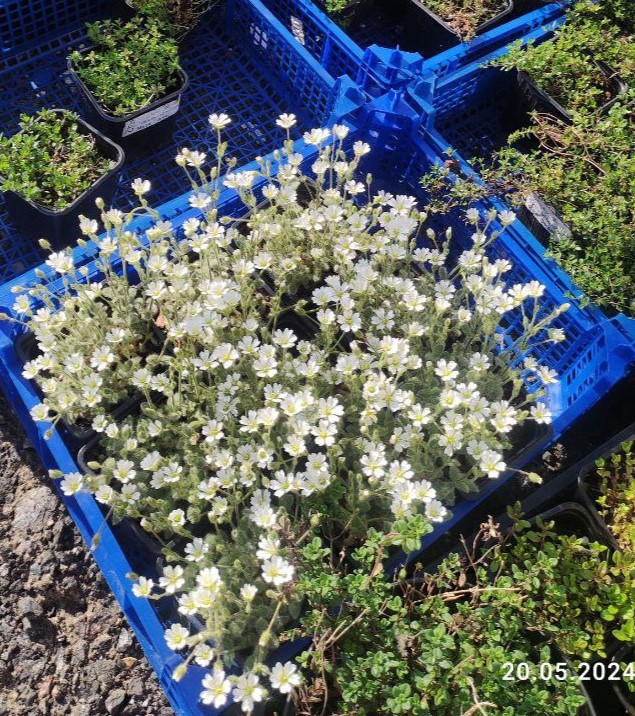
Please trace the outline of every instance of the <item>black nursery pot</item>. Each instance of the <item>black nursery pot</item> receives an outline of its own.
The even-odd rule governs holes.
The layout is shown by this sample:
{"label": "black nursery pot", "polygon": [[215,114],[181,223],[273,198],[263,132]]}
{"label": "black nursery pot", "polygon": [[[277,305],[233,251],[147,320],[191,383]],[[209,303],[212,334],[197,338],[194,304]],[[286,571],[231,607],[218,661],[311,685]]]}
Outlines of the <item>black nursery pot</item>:
{"label": "black nursery pot", "polygon": [[[387,46],[394,46],[398,44],[401,50],[420,53],[427,58],[461,43],[461,37],[449,25],[426,5],[426,0],[359,0],[339,14],[331,17],[356,39],[355,35],[367,22],[374,28],[391,28],[389,39],[385,40]],[[507,21],[514,10],[513,0],[504,0],[502,11],[475,29],[476,36]],[[317,5],[326,13],[326,6],[324,0],[315,0]],[[367,35],[360,33],[362,40],[367,41]]]}
{"label": "black nursery pot", "polygon": [[[475,37],[504,23],[514,11],[514,0],[506,0],[501,4],[503,9],[491,18],[475,28],[474,33]],[[461,42],[461,37],[447,22],[426,6],[425,0],[409,0],[417,5],[443,29],[450,35],[454,37],[454,44]]]}
{"label": "black nursery pot", "polygon": [[595,536],[595,532],[592,518],[588,511],[581,505],[575,502],[565,502],[559,505],[539,514],[530,521],[535,524],[538,517],[544,521],[553,521],[554,525],[554,530],[557,534],[564,535],[575,535],[579,537],[586,537],[592,540]]}
{"label": "black nursery pot", "polygon": [[[74,448],[79,449],[78,459],[80,460],[86,449],[98,435],[89,423],[70,423],[63,418],[59,420],[63,431],[70,439]],[[29,361],[34,360],[39,355],[37,342],[33,333],[29,330],[20,335],[15,342],[15,350],[22,365]],[[141,403],[143,397],[137,394],[131,396],[112,409],[111,416],[116,419],[122,419]],[[41,398],[45,397],[36,381],[32,381],[36,391]]]}
{"label": "black nursery pot", "polygon": [[[90,122],[106,135],[132,152],[144,149],[149,145],[159,143],[169,138],[173,130],[175,119],[180,107],[181,96],[190,83],[185,70],[179,69],[179,86],[162,98],[141,109],[121,117],[109,114],[101,105],[77,73],[70,57],[68,63],[68,70],[78,89],[83,109]],[[86,54],[92,50],[88,48],[80,54]]]}
{"label": "black nursery pot", "polygon": [[[615,681],[611,680],[611,685],[617,698],[624,709],[625,713],[631,716],[635,716],[635,692],[631,692],[623,681]],[[611,662],[631,664],[635,664],[635,649],[628,645],[623,647],[616,653]]]}
{"label": "black nursery pot", "polygon": [[[526,110],[549,114],[570,125],[573,119],[571,113],[549,94],[540,88],[529,74],[519,70],[517,74],[517,79],[521,100],[525,106]],[[626,93],[629,87],[615,70],[601,60],[592,60],[607,79],[613,96],[610,100],[597,109],[596,114],[604,114],[613,106],[620,96]]]}
{"label": "black nursery pot", "polygon": [[[34,335],[31,331],[27,331],[19,336],[15,342],[15,349],[21,364],[23,365],[29,361],[34,360],[39,354],[36,340]],[[82,445],[89,441],[96,433],[89,424],[84,425],[80,424],[71,423],[61,418],[60,422],[64,430],[76,444]],[[32,381],[40,398],[44,397],[42,392],[36,382]]]}
{"label": "black nursery pot", "polygon": [[[113,161],[115,165],[82,194],[64,209],[58,210],[47,208],[27,199],[12,191],[3,191],[7,208],[17,225],[29,236],[48,239],[54,248],[59,249],[74,243],[79,234],[78,223],[80,214],[90,218],[96,218],[101,214],[95,203],[95,199],[101,197],[108,204],[116,186],[118,172],[124,163],[125,155],[123,149],[80,118],[75,121],[82,134],[94,136],[100,154]],[[65,110],[52,110],[62,115]]]}
{"label": "black nursery pot", "polygon": [[[509,467],[513,469],[520,467],[526,462],[529,456],[538,451],[540,446],[546,444],[551,438],[553,434],[553,430],[550,425],[540,424],[533,422],[527,422],[521,428],[523,440],[521,447],[514,451],[511,457],[507,462]],[[482,478],[477,485],[477,491],[468,492],[461,490],[457,490],[458,495],[462,498],[469,501],[475,501],[479,499],[483,493],[490,489],[492,482],[503,479],[503,475],[492,480],[486,477]]]}

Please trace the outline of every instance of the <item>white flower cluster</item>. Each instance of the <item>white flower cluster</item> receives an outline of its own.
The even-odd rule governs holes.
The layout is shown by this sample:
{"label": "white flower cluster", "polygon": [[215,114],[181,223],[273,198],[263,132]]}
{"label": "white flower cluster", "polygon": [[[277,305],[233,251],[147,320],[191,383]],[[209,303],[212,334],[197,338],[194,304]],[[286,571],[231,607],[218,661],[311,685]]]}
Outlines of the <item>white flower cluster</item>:
{"label": "white flower cluster", "polygon": [[[263,161],[260,172],[233,171],[221,179],[223,143],[212,172],[207,172],[205,154],[183,148],[176,159],[194,182],[191,204],[204,213],[186,221],[180,234],[167,222],[157,221],[142,234],[129,231],[125,217],[113,210],[102,213],[107,235],[99,240],[103,282],[86,284],[66,254],[50,257],[52,269],[72,281],[72,292],[56,301],[47,292],[48,284],[30,293],[45,303],[40,308],[18,297],[15,310],[32,319],[41,355],[25,366],[25,376],[37,379],[48,398],[32,412],[35,419],[88,417],[102,438],[96,475],[65,475],[61,488],[70,495],[87,488],[117,515],[137,518],[149,532],[174,537],[158,584],[141,576],[133,588],[138,597],[174,596],[183,621],[166,631],[167,646],[176,651],[189,649],[196,664],[213,668],[203,682],[202,701],[220,708],[231,695],[248,712],[267,695],[262,675],[284,695],[300,682],[294,664],[262,665],[265,654],[301,599],[297,593],[299,551],[307,537],[367,529],[369,521],[388,529],[395,521],[423,515],[427,524],[444,521],[457,489],[471,489],[483,477],[496,478],[507,469],[504,455],[513,445],[515,432],[527,419],[546,424],[551,418],[542,387],[556,380],[556,374],[527,355],[532,348],[564,338],[552,322],[566,307],[542,310],[543,287],[535,282],[507,285],[510,261],[487,258],[494,220],[509,224],[514,216],[468,214],[473,233],[471,246],[450,258],[451,232],[434,231],[412,197],[371,192],[357,177],[358,164],[370,147],[357,141],[349,157],[342,148],[349,129],[339,126],[305,133],[304,142],[319,148],[311,180],[299,170],[303,159],[287,139],[275,177]],[[240,220],[219,217],[216,208],[221,183],[238,191],[250,213]],[[256,646],[255,670],[238,678],[225,675],[226,661],[244,644]],[[110,410],[118,399],[135,394],[143,399],[139,410],[117,421]],[[132,185],[144,208],[148,186],[139,180]],[[230,118],[213,114],[209,121],[219,134]],[[289,134],[296,118],[284,114],[277,122]],[[84,223],[85,234],[96,240],[97,225]],[[120,256],[134,272],[117,271]],[[259,186],[268,204],[259,205],[255,187]],[[510,335],[509,326],[522,326],[519,335]]]}

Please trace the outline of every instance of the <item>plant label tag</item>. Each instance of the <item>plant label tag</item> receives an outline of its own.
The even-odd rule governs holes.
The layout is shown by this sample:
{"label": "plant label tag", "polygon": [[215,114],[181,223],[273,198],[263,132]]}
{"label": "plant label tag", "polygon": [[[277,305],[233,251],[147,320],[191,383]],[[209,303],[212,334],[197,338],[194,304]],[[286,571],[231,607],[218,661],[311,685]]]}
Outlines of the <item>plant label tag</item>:
{"label": "plant label tag", "polygon": [[290,18],[292,34],[293,34],[300,44],[305,45],[305,38],[303,25],[302,21],[298,18],[292,15]]}
{"label": "plant label tag", "polygon": [[126,137],[152,126],[175,114],[178,110],[180,105],[180,96],[175,99],[151,111],[134,118],[125,123],[121,137]]}

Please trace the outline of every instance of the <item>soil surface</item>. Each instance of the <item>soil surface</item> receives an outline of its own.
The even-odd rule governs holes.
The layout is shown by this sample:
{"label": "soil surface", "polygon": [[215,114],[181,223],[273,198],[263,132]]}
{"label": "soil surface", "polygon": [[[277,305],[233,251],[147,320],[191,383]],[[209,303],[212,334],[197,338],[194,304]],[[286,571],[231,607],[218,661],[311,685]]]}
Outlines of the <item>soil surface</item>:
{"label": "soil surface", "polygon": [[153,672],[90,553],[59,500],[35,453],[4,400],[0,398],[0,716],[173,716],[174,712],[168,703]]}

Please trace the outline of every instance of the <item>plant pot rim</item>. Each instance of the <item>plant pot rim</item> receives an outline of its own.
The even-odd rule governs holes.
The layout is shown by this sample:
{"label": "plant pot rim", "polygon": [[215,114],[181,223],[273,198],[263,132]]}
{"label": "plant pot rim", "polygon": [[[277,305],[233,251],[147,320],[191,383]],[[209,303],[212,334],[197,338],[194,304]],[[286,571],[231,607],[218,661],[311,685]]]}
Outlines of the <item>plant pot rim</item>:
{"label": "plant pot rim", "polygon": [[[503,0],[505,8],[488,20],[474,28],[474,36],[465,42],[469,43],[479,35],[486,31],[501,19],[511,14],[514,9],[514,0]],[[441,17],[435,12],[427,7],[426,0],[408,0],[421,9],[440,24],[443,28],[456,37],[461,41],[461,35],[453,28]]]}
{"label": "plant pot rim", "polygon": [[[189,87],[189,76],[182,67],[179,67],[178,73],[181,83],[178,88],[146,105],[142,108],[121,116],[109,114],[98,101],[90,89],[78,74],[73,64],[71,56],[67,58],[67,65],[68,71],[82,92],[89,101],[99,116],[105,121],[111,123],[124,124],[129,121],[145,114],[152,110],[177,98]],[[95,49],[91,46],[77,51],[83,55]]]}
{"label": "plant pot rim", "polygon": [[[123,148],[107,137],[97,129],[80,117],[74,117],[75,123],[88,134],[94,135],[101,150],[104,145],[111,150],[114,157],[115,165],[104,174],[63,209],[51,209],[35,202],[12,190],[4,190],[3,194],[12,194],[46,217],[63,217],[72,213],[88,194],[92,193],[110,177],[120,170],[125,160],[125,154]],[[61,114],[73,114],[62,108],[54,108],[50,111]]]}
{"label": "plant pot rim", "polygon": [[[509,462],[506,462],[507,467],[497,478],[480,477],[476,483],[477,490],[468,492],[460,489],[456,490],[457,493],[461,498],[471,502],[477,500],[481,494],[489,490],[493,483],[502,483],[526,462],[527,456],[534,451],[538,452],[541,448],[546,448],[551,442],[554,435],[553,424],[540,424],[533,421],[529,421],[532,435],[529,441],[511,454]],[[549,396],[546,396],[546,401],[549,405]]]}
{"label": "plant pot rim", "polygon": [[[625,689],[622,685],[623,683],[623,679],[618,681],[611,681],[611,685],[614,692],[621,704],[628,714],[635,714],[635,702],[629,700],[625,694]],[[635,656],[635,648],[632,644],[624,643],[611,658],[611,662],[619,663],[629,652]],[[635,661],[634,657],[631,662]],[[635,693],[632,697],[635,698]]]}
{"label": "plant pot rim", "polygon": [[[616,102],[619,98],[629,90],[629,86],[622,78],[620,74],[604,61],[593,58],[590,59],[613,85],[614,96],[606,102],[595,109],[591,114],[596,115],[605,114]],[[539,87],[534,78],[531,74],[517,68],[517,76],[519,84],[525,83],[528,86],[546,103],[552,105],[556,112],[560,115],[559,118],[568,123],[572,123],[572,115],[570,111],[561,105],[562,104],[546,91]]]}

